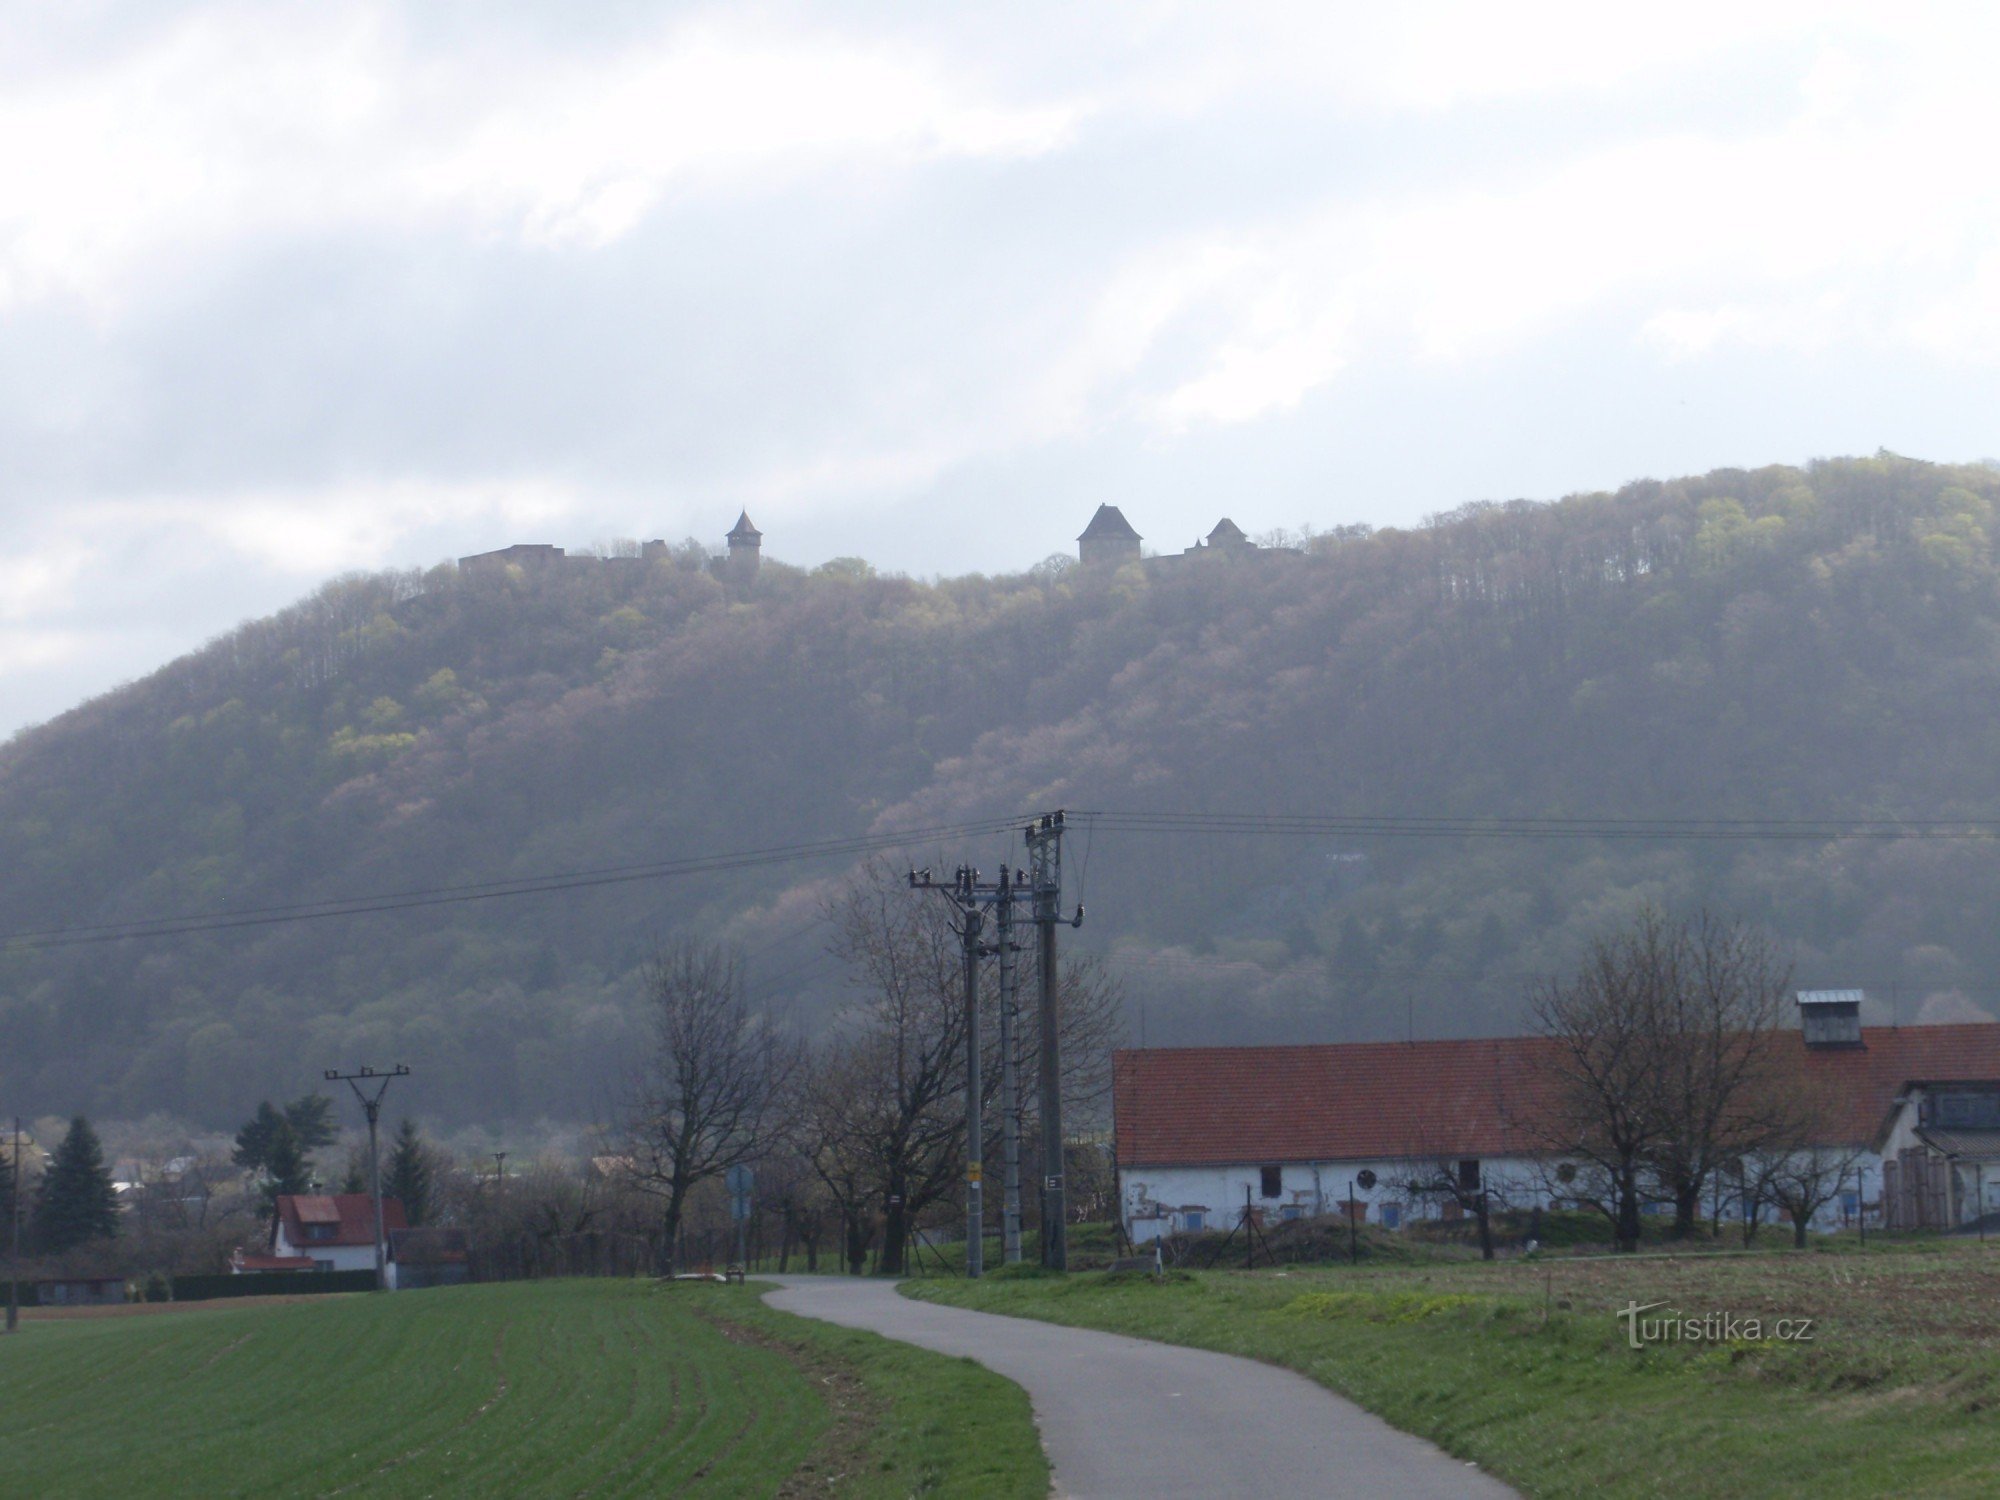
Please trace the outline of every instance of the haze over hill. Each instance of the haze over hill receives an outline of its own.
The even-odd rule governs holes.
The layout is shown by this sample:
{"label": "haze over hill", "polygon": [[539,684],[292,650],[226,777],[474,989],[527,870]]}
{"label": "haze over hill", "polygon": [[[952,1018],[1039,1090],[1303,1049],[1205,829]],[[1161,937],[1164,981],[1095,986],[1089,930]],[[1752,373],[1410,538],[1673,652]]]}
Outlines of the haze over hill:
{"label": "haze over hill", "polygon": [[[1978,1016],[2000,971],[1992,847],[1974,839],[1487,838],[1333,835],[1274,822],[1283,815],[1588,818],[1989,818],[2000,790],[2000,605],[1991,537],[2000,471],[1881,457],[1630,485],[1614,495],[1466,507],[1417,530],[1319,534],[1288,555],[916,583],[846,560],[807,573],[766,562],[753,588],[732,587],[693,546],[617,565],[354,575],[0,748],[0,933],[16,935],[140,920],[770,850],[769,859],[537,895],[109,942],[16,943],[0,957],[0,1096],[25,1112],[171,1110],[219,1124],[337,1064],[409,1062],[428,1112],[451,1120],[581,1116],[599,1110],[636,1044],[636,974],[658,937],[704,931],[744,945],[759,989],[813,1029],[841,997],[820,908],[857,856],[805,846],[909,829],[989,822],[994,831],[889,850],[896,863],[998,862],[1007,819],[1059,805],[1077,810],[1068,887],[1090,910],[1070,949],[1104,954],[1126,985],[1128,1025],[1154,1043],[1480,1034],[1516,1028],[1526,980],[1569,963],[1579,940],[1644,896],[1766,921],[1796,952],[1802,981],[1865,985],[1903,1021]],[[1195,821],[1148,833],[1128,813],[1261,815],[1244,828]]]}

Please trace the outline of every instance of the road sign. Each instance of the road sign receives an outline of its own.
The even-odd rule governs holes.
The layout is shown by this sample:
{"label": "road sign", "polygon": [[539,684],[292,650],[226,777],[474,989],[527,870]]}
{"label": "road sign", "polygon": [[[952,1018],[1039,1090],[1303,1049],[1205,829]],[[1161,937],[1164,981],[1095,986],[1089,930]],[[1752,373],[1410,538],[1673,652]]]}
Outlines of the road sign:
{"label": "road sign", "polygon": [[967,1165],[967,1180],[971,1183],[981,1183],[983,1172],[982,1163],[974,1162]]}
{"label": "road sign", "polygon": [[754,1185],[754,1171],[749,1165],[739,1164],[728,1168],[726,1175],[726,1185],[731,1194],[737,1196],[747,1196],[752,1192]]}

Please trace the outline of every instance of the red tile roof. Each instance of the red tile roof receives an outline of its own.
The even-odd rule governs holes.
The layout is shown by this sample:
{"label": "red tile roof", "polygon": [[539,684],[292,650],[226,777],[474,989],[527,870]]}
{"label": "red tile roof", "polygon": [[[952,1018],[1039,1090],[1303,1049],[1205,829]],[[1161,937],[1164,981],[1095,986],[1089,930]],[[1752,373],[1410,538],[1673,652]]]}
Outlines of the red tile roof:
{"label": "red tile roof", "polygon": [[[280,1224],[293,1247],[304,1250],[320,1247],[372,1245],[374,1241],[372,1198],[367,1193],[327,1195],[280,1195],[277,1200],[277,1213],[272,1226],[270,1243],[274,1245]],[[408,1226],[401,1200],[385,1195],[382,1202],[384,1236]],[[313,1224],[336,1226],[335,1234],[314,1239],[304,1226]]]}
{"label": "red tile roof", "polygon": [[[1541,1037],[1470,1040],[1124,1050],[1114,1053],[1114,1114],[1118,1159],[1121,1166],[1206,1165],[1388,1159],[1415,1156],[1488,1158],[1532,1153],[1536,1145],[1523,1126],[1549,1098],[1551,1043]],[[1836,1102],[1842,1140],[1864,1145],[1875,1138],[1903,1084],[1916,1081],[2000,1080],[2000,1024],[1864,1028],[1862,1047],[1808,1049],[1797,1031],[1780,1034],[1792,1064]]]}

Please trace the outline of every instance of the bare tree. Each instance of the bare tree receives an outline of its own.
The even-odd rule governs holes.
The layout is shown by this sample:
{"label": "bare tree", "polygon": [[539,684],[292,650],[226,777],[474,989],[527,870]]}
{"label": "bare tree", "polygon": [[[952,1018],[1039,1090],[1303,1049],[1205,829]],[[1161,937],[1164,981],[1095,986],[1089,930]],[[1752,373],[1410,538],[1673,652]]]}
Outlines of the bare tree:
{"label": "bare tree", "polygon": [[[861,983],[865,994],[818,1052],[803,1113],[815,1131],[804,1152],[842,1213],[850,1260],[866,1247],[879,1203],[883,1239],[881,1268],[892,1275],[904,1271],[912,1227],[921,1215],[956,1195],[965,1176],[963,951],[948,905],[910,889],[904,876],[877,861],[860,870],[828,906],[834,950]],[[1084,958],[1063,965],[1057,990],[1065,1101],[1084,1125],[1102,1114],[1109,1095],[1111,1045],[1119,1032],[1120,986],[1094,959]],[[1032,958],[1022,966],[1022,1023],[1015,1028],[1024,1177],[1040,1176],[1027,1119],[1039,1085],[1039,1055],[1032,1015],[1039,974]],[[982,1091],[989,1131],[980,1146],[983,1158],[999,1156],[1002,1123],[997,1103],[1001,1073],[997,985],[982,981]]]}
{"label": "bare tree", "polygon": [[1617,1248],[1632,1252],[1640,1242],[1642,1178],[1667,1126],[1656,1100],[1654,1040],[1662,1007],[1660,989],[1673,982],[1674,953],[1665,923],[1649,910],[1628,931],[1594,942],[1587,959],[1572,980],[1547,980],[1532,997],[1535,1028],[1553,1043],[1550,1065],[1555,1075],[1546,1107],[1523,1123],[1548,1151],[1578,1159],[1585,1168],[1572,1192],[1578,1201],[1592,1203],[1610,1219]]}
{"label": "bare tree", "polygon": [[1482,1165],[1476,1159],[1443,1157],[1419,1162],[1406,1187],[1411,1199],[1427,1197],[1452,1206],[1458,1213],[1471,1217],[1476,1225],[1482,1259],[1496,1259],[1491,1220],[1492,1212],[1508,1205],[1490,1188]]}
{"label": "bare tree", "polygon": [[1596,942],[1574,980],[1547,982],[1533,999],[1536,1028],[1551,1041],[1555,1086],[1545,1117],[1527,1123],[1547,1150],[1577,1159],[1582,1168],[1568,1192],[1580,1202],[1594,1202],[1612,1221],[1619,1249],[1637,1248],[1642,1204],[1649,1196],[1673,1202],[1677,1235],[1694,1231],[1703,1191],[1716,1172],[1778,1139],[1789,1111],[1776,1074],[1775,1034],[1789,977],[1763,936],[1705,913],[1690,921],[1674,921],[1648,905],[1625,930]]}
{"label": "bare tree", "polygon": [[1683,1238],[1695,1232],[1705,1186],[1724,1165],[1778,1141],[1798,1112],[1779,1083],[1775,1042],[1790,978],[1765,936],[1703,912],[1692,921],[1668,924],[1650,910],[1639,920],[1660,926],[1666,940],[1660,951],[1668,969],[1657,989],[1659,1005],[1652,1044],[1654,1088],[1662,1129],[1650,1155],[1650,1166],[1674,1209],[1673,1234]]}
{"label": "bare tree", "polygon": [[663,951],[649,966],[648,987],[655,1034],[654,1056],[634,1086],[625,1115],[633,1178],[642,1188],[664,1200],[662,1216],[663,1253],[670,1268],[687,1201],[696,1188],[769,1150],[780,1102],[797,1068],[798,1050],[748,1005],[738,958],[718,947],[688,942]]}
{"label": "bare tree", "polygon": [[[865,998],[822,1049],[813,1114],[820,1125],[821,1177],[838,1196],[871,1190],[881,1195],[883,1229],[882,1269],[891,1275],[903,1272],[910,1227],[920,1213],[952,1192],[962,1174],[965,1025],[959,942],[943,905],[910,891],[902,878],[877,861],[846,884],[828,912],[834,927],[833,950],[866,986]],[[860,1205],[848,1200],[850,1251]]]}
{"label": "bare tree", "polygon": [[[1792,1223],[1795,1247],[1803,1249],[1811,1222],[1821,1209],[1834,1202],[1854,1177],[1867,1152],[1860,1144],[1842,1141],[1840,1102],[1826,1085],[1798,1076],[1775,1090],[1777,1120],[1762,1149],[1745,1163],[1746,1189],[1777,1206]],[[1746,1232],[1754,1226],[1754,1211],[1746,1223]]]}

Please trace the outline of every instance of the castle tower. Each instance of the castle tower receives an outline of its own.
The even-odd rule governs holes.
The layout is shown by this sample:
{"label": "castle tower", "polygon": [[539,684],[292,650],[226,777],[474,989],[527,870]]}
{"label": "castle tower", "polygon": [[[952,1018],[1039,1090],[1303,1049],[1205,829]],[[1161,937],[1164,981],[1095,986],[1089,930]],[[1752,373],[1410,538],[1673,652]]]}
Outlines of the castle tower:
{"label": "castle tower", "polygon": [[1087,566],[1102,566],[1113,569],[1140,558],[1141,536],[1131,526],[1117,506],[1101,504],[1084,532],[1078,537],[1080,562]]}
{"label": "castle tower", "polygon": [[762,534],[749,519],[745,509],[726,538],[728,547],[727,576],[732,582],[745,586],[754,581],[760,564]]}

